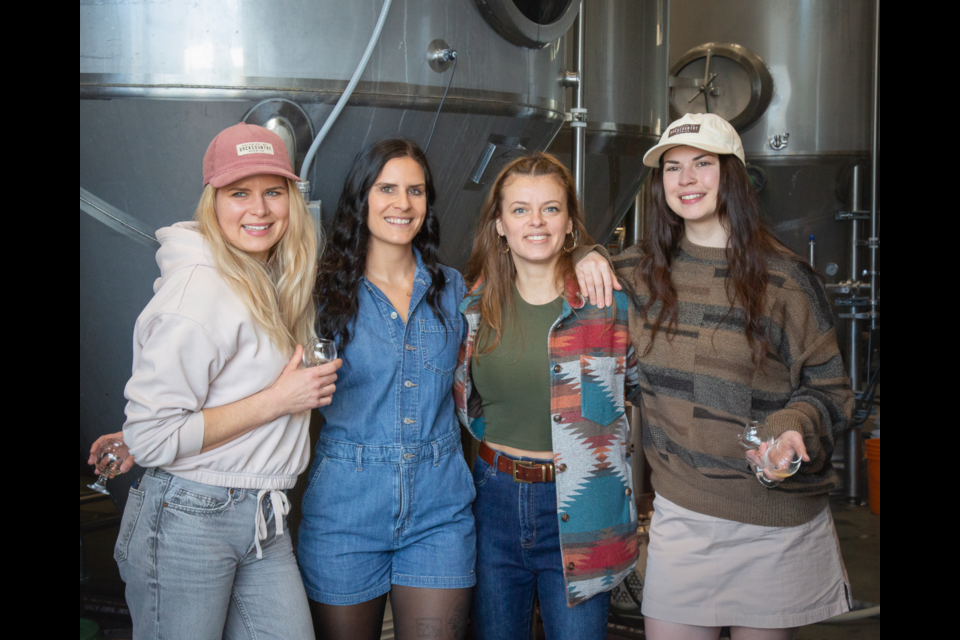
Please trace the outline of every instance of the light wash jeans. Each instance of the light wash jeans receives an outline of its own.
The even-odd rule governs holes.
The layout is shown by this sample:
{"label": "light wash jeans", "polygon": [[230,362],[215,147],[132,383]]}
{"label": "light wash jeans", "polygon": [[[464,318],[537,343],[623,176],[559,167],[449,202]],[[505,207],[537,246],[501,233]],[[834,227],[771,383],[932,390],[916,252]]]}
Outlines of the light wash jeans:
{"label": "light wash jeans", "polygon": [[[134,640],[228,640],[241,639],[312,640],[314,636],[306,596],[288,534],[275,536],[276,527],[267,526],[267,538],[261,542],[262,558],[257,559],[255,519],[258,501],[256,490],[228,489],[189,481],[154,468],[144,475],[139,487],[130,490],[114,554],[126,587],[125,597],[133,619]],[[274,522],[270,498],[264,497],[261,508],[267,520]]]}

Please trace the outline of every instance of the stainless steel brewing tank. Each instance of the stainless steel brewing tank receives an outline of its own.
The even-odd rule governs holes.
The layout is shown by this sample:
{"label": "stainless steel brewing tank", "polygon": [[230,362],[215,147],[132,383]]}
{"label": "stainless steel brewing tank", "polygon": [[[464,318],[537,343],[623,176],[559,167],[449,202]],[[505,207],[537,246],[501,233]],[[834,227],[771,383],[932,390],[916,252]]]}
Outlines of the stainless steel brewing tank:
{"label": "stainless steel brewing tank", "polygon": [[[153,230],[191,217],[201,192],[202,157],[208,143],[220,130],[238,122],[264,99],[296,101],[318,131],[355,70],[379,16],[382,2],[345,2],[334,0],[231,0],[104,3],[82,0],[80,7],[80,187]],[[311,174],[313,197],[322,200],[325,220],[333,214],[346,173],[358,149],[371,140],[400,135],[424,144],[451,71],[435,72],[427,62],[428,46],[436,39],[444,39],[459,55],[456,73],[428,153],[437,186],[442,233],[441,260],[461,268],[471,249],[474,222],[490,179],[507,159],[526,150],[545,149],[563,122],[565,95],[557,80],[565,61],[563,37],[535,49],[511,44],[491,28],[471,0],[394,0],[379,42],[354,95],[319,150]],[[119,429],[123,422],[123,387],[130,374],[132,332],[135,319],[150,298],[157,273],[153,247],[134,241],[80,212],[81,373],[80,378],[81,451],[98,435]]]}
{"label": "stainless steel brewing tank", "polygon": [[[587,110],[585,174],[583,200],[588,230],[600,243],[607,240],[626,211],[632,206],[641,182],[649,171],[642,163],[643,154],[657,142],[667,122],[668,26],[670,1],[666,0],[588,0],[584,5],[584,104]],[[549,149],[569,162],[572,135],[570,125],[566,123]],[[573,46],[575,33],[568,35],[567,59],[569,68],[574,68]]]}

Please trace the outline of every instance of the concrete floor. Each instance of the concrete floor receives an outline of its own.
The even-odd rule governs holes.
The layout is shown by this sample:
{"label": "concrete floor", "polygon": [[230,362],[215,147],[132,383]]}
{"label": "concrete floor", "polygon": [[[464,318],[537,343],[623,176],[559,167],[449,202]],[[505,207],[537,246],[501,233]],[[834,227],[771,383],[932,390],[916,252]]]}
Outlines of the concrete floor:
{"label": "concrete floor", "polygon": [[[93,619],[101,626],[103,638],[130,638],[129,621],[123,598],[123,585],[112,557],[112,552],[118,531],[117,513],[112,501],[106,500],[81,505],[80,514],[81,527],[102,527],[97,530],[82,534],[85,567],[91,576],[89,582],[81,586],[81,617]],[[842,553],[852,587],[852,596],[856,601],[880,604],[880,516],[872,514],[866,506],[850,506],[843,497],[831,499],[831,507],[839,536]],[[880,619],[868,619],[855,622],[811,625],[800,630],[799,640],[855,640],[880,639]],[[642,632],[620,635],[611,634],[611,638],[643,638]],[[81,477],[81,493],[86,491],[85,486],[90,479]]]}

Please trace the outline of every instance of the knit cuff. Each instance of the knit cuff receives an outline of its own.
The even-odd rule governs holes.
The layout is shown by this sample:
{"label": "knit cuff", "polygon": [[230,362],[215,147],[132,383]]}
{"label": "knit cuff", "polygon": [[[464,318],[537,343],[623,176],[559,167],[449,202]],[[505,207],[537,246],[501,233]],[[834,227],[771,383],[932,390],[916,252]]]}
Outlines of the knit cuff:
{"label": "knit cuff", "polygon": [[578,263],[592,251],[596,251],[598,254],[609,262],[611,257],[603,245],[596,244],[598,245],[584,245],[579,247],[572,252],[572,260],[575,265]]}
{"label": "knit cuff", "polygon": [[804,440],[813,433],[807,426],[809,419],[803,412],[798,410],[788,408],[776,412],[767,417],[766,421],[767,429],[767,433],[775,438],[790,430],[799,432]]}

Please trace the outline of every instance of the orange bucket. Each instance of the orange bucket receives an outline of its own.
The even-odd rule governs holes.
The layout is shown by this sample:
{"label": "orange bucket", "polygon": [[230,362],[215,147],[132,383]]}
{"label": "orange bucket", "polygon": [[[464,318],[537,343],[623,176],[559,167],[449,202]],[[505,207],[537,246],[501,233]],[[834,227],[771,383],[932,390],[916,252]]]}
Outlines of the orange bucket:
{"label": "orange bucket", "polygon": [[867,462],[869,495],[870,511],[875,514],[880,515],[880,471],[881,467],[880,458],[880,438],[865,440],[864,446]]}

